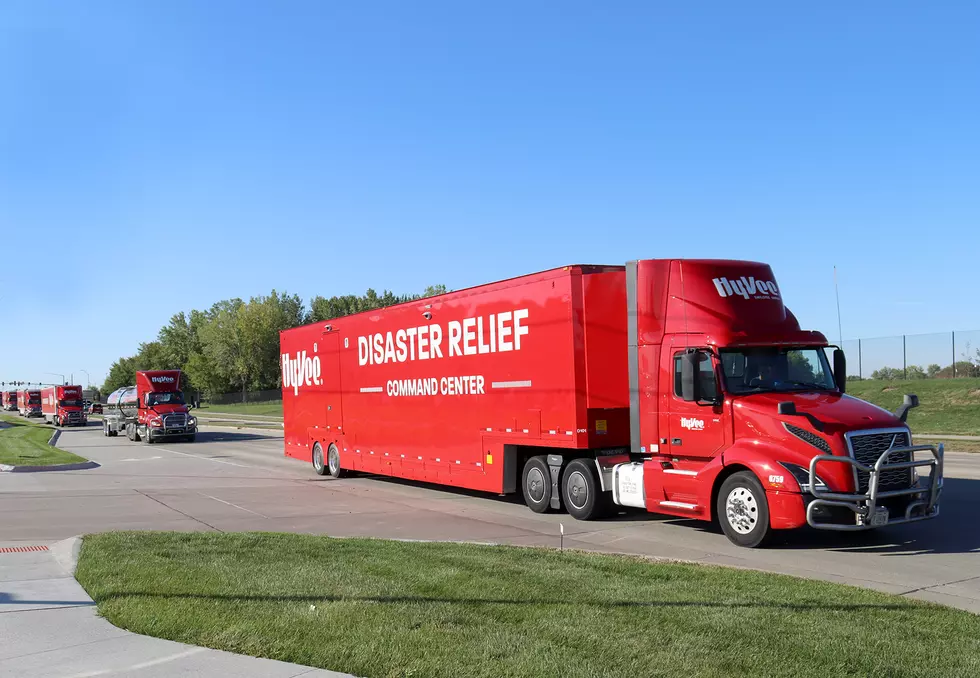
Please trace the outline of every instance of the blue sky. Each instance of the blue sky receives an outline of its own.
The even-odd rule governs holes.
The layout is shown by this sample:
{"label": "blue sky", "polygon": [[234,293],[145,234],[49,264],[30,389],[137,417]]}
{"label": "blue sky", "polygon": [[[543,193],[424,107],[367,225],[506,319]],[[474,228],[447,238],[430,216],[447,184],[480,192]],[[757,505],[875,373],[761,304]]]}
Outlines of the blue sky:
{"label": "blue sky", "polygon": [[968,2],[766,3],[386,2],[88,1],[7,0],[0,7],[0,251],[8,284],[0,292],[0,379],[48,379],[44,372],[87,372],[99,383],[116,356],[132,353],[176,312],[279,289],[304,296],[359,292],[370,286],[410,293],[435,282],[458,288],[569,263],[621,263],[627,259],[682,256],[756,259],[771,263],[790,306],[804,325],[838,337],[832,266],[839,268],[844,337],[980,328],[973,285],[980,206],[980,4]]}

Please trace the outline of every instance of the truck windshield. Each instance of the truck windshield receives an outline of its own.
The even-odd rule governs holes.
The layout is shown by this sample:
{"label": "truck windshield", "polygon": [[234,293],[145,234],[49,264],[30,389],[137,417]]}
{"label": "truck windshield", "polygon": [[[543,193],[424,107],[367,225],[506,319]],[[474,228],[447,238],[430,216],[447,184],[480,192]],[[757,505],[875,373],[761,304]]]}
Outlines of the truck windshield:
{"label": "truck windshield", "polygon": [[74,399],[62,399],[59,404],[62,407],[81,407],[81,401]]}
{"label": "truck windshield", "polygon": [[41,399],[40,395],[32,395],[28,397],[27,405],[41,405]]}
{"label": "truck windshield", "polygon": [[181,392],[152,392],[147,395],[147,406],[164,405],[173,405],[184,404],[184,400]]}
{"label": "truck windshield", "polygon": [[726,390],[733,394],[817,390],[837,390],[824,348],[791,348],[761,347],[738,350],[721,350],[721,358]]}

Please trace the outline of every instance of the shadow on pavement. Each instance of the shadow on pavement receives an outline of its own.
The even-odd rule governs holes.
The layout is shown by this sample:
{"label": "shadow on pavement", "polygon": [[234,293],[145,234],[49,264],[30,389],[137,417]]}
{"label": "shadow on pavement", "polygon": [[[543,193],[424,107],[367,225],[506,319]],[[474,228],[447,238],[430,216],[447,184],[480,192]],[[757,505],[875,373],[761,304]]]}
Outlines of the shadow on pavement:
{"label": "shadow on pavement", "polygon": [[239,442],[259,440],[270,440],[283,441],[283,436],[268,435],[253,433],[248,433],[233,431],[205,431],[199,429],[196,435],[196,442]]}

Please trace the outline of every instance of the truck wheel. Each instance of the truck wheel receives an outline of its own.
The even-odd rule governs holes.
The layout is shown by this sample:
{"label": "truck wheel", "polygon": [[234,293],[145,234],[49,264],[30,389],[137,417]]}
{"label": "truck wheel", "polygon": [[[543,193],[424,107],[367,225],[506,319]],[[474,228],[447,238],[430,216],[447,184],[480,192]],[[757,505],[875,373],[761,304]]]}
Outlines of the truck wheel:
{"label": "truck wheel", "polygon": [[533,511],[537,513],[544,513],[549,510],[552,492],[552,486],[550,472],[545,456],[536,456],[527,460],[523,470],[522,479],[523,493],[526,505]]}
{"label": "truck wheel", "polygon": [[320,443],[315,443],[312,452],[312,461],[314,469],[317,474],[322,476],[328,474],[328,469],[324,462],[324,455]]}
{"label": "truck wheel", "polygon": [[565,469],[562,478],[562,495],[563,503],[571,516],[580,520],[588,520],[600,518],[607,514],[609,506],[609,498],[601,489],[595,466],[590,460],[577,459],[570,462]]}
{"label": "truck wheel", "polygon": [[335,444],[331,444],[328,448],[328,454],[327,463],[329,475],[335,478],[340,478],[346,475],[346,472],[341,468],[340,461],[340,454],[338,449]]}
{"label": "truck wheel", "polygon": [[737,545],[752,548],[762,546],[771,535],[768,504],[765,492],[760,482],[752,472],[744,471],[734,474],[725,480],[719,490],[716,511],[721,526],[728,539]]}
{"label": "truck wheel", "polygon": [[146,444],[152,444],[153,442],[149,427],[148,426],[141,440]]}

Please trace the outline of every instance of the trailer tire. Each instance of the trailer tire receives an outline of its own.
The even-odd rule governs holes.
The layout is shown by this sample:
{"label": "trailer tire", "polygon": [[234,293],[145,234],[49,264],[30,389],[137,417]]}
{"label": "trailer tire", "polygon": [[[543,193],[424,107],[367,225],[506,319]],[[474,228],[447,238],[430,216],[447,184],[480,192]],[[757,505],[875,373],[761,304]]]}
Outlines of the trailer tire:
{"label": "trailer tire", "polygon": [[345,476],[346,474],[345,470],[341,468],[340,461],[340,455],[339,450],[335,444],[331,443],[328,448],[327,465],[329,475],[334,478],[340,478]]}
{"label": "trailer tire", "polygon": [[607,514],[609,503],[601,488],[594,462],[586,459],[574,459],[566,466],[562,475],[561,487],[563,504],[571,516],[580,520],[590,520],[603,517]]}
{"label": "trailer tire", "polygon": [[545,455],[530,457],[525,464],[522,475],[522,489],[525,502],[530,509],[537,513],[546,513],[550,508],[552,489],[551,475]]}
{"label": "trailer tire", "polygon": [[722,484],[718,494],[716,512],[721,527],[728,539],[735,544],[743,547],[754,548],[764,545],[773,533],[770,527],[768,504],[765,491],[755,474],[750,471],[741,471],[730,476]]}
{"label": "trailer tire", "polygon": [[325,463],[322,447],[319,442],[314,444],[312,452],[312,461],[314,470],[317,474],[322,476],[328,474],[328,469]]}

